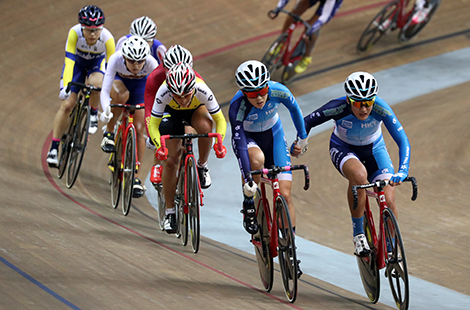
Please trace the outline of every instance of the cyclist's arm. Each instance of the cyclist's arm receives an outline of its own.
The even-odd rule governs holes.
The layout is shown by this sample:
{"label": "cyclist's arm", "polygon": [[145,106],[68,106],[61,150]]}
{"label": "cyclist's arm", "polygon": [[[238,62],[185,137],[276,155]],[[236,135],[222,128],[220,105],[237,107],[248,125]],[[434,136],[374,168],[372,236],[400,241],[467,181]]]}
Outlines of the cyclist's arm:
{"label": "cyclist's arm", "polygon": [[110,58],[109,64],[105,73],[102,84],[102,89],[100,94],[100,98],[102,109],[102,111],[106,111],[107,108],[110,104],[110,94],[113,83],[116,73],[116,67],[118,59],[119,58],[121,54],[119,53],[115,53],[117,54],[113,54]]}
{"label": "cyclist's arm", "polygon": [[319,17],[312,26],[312,27],[309,32],[308,35],[310,35],[314,33],[318,30],[325,24],[334,16],[341,5],[342,1],[338,6],[337,4],[337,0],[326,0],[326,1],[322,8],[321,6],[317,9],[316,14],[320,16]]}
{"label": "cyclist's arm", "polygon": [[106,35],[104,35],[106,50],[106,62],[108,65],[111,56],[115,53],[116,50],[114,37],[112,35],[108,30]]}
{"label": "cyclist's arm", "polygon": [[120,51],[122,49],[122,45],[125,40],[129,37],[131,36],[129,35],[124,35],[126,36],[122,36],[118,41],[116,44],[116,51]]}
{"label": "cyclist's arm", "polygon": [[281,101],[286,107],[289,111],[295,127],[296,127],[297,133],[297,135],[301,138],[299,139],[304,139],[308,137],[305,127],[305,121],[304,123],[302,112],[295,98],[290,91],[286,88],[285,92],[287,96],[287,98],[285,98]]}
{"label": "cyclist's arm", "polygon": [[331,119],[339,119],[350,113],[350,109],[346,101],[345,97],[341,97],[330,101],[316,110],[311,113],[304,118],[306,132],[309,133],[311,129],[326,122]]}
{"label": "cyclist's arm", "polygon": [[165,71],[163,65],[159,65],[148,77],[146,82],[144,95],[145,111],[145,122],[146,126],[147,134],[150,138],[149,126],[151,115],[152,108],[154,103],[156,94],[158,90],[161,85],[165,80]]}
{"label": "cyclist's arm", "polygon": [[282,9],[287,5],[290,0],[279,0],[277,6],[278,9]]}
{"label": "cyclist's arm", "polygon": [[159,131],[159,127],[162,119],[161,117],[157,117],[152,115],[149,122],[148,129],[150,137],[157,149],[161,147],[160,140],[161,135]]}
{"label": "cyclist's arm", "polygon": [[149,123],[148,129],[150,137],[156,147],[159,148],[161,147],[160,138],[161,135],[159,129],[160,124],[163,117],[164,111],[167,104],[172,100],[167,87],[165,83],[159,87],[159,88],[155,97],[151,113],[151,117]]}
{"label": "cyclist's arm", "polygon": [[[157,44],[156,51],[156,55],[153,56],[158,59],[159,64],[162,64],[163,60],[163,57],[167,50],[166,46],[164,45],[159,41],[155,39],[154,40],[154,45]],[[155,57],[156,56],[158,57]]]}
{"label": "cyclist's arm", "polygon": [[67,87],[68,83],[72,81],[74,67],[76,60],[77,55],[76,54],[76,48],[78,40],[78,35],[73,28],[69,31],[65,49],[65,57],[63,74],[62,79],[63,83],[63,87]]}

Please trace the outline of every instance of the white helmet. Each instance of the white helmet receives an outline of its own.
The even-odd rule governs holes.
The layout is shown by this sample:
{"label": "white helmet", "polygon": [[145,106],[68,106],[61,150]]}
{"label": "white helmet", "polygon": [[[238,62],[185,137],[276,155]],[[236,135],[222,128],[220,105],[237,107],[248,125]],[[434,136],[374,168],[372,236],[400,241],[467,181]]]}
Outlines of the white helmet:
{"label": "white helmet", "polygon": [[133,35],[128,38],[123,42],[121,50],[124,57],[130,60],[137,61],[145,60],[150,53],[150,48],[147,42],[142,38],[138,36]]}
{"label": "white helmet", "polygon": [[133,35],[142,37],[145,40],[150,40],[155,38],[157,31],[157,27],[153,20],[146,16],[144,16],[134,20],[131,24],[130,29],[130,34]]}
{"label": "white helmet", "polygon": [[347,77],[344,84],[344,88],[348,97],[359,101],[372,99],[378,92],[378,87],[376,79],[369,73],[360,71],[353,73]]}
{"label": "white helmet", "polygon": [[241,90],[251,91],[265,87],[270,80],[270,73],[262,62],[255,60],[250,60],[244,62],[237,68],[235,76],[238,85]]}
{"label": "white helmet", "polygon": [[171,67],[166,76],[166,82],[169,89],[172,93],[177,95],[182,96],[189,93],[194,89],[196,81],[196,76],[194,71],[190,65],[186,63],[179,63],[172,67]]}
{"label": "white helmet", "polygon": [[163,60],[163,64],[166,70],[168,70],[175,65],[182,62],[182,63],[186,63],[190,65],[192,68],[193,64],[193,58],[191,53],[185,48],[180,45],[173,45],[168,49],[164,55]]}

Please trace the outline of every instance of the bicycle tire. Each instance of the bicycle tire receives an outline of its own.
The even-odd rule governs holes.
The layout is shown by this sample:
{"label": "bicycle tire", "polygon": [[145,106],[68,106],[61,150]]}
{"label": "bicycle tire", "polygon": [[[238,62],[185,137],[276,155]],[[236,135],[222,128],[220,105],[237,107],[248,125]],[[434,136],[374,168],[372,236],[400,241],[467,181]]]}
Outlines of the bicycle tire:
{"label": "bicycle tire", "polygon": [[164,230],[165,214],[166,207],[163,190],[162,184],[157,184],[156,183],[155,188],[157,192],[157,203],[158,223],[159,227],[162,231]]}
{"label": "bicycle tire", "polygon": [[122,211],[125,216],[128,215],[131,208],[133,195],[133,189],[135,172],[136,164],[136,138],[135,131],[134,127],[129,127],[127,134],[126,142],[124,152],[124,157],[122,175]]}
{"label": "bicycle tire", "polygon": [[366,213],[364,216],[364,231],[371,251],[370,252],[369,256],[365,257],[366,258],[357,257],[357,263],[364,289],[368,297],[372,303],[377,303],[379,299],[380,295],[380,273],[378,268],[377,259],[377,249],[373,239],[373,235],[376,231],[372,231],[371,226],[369,222],[369,218]]}
{"label": "bicycle tire", "polygon": [[[258,189],[254,199],[255,206],[257,211],[258,231],[252,238],[254,239],[258,239],[261,244],[261,248],[255,245],[254,245],[257,262],[261,280],[266,292],[270,292],[272,290],[274,277],[273,278],[274,273],[273,262],[273,258],[270,252],[270,242],[271,240],[268,222],[268,218],[271,219],[271,214],[269,213],[266,215],[265,210],[265,206],[263,202],[268,203],[267,200],[262,198],[260,190]],[[267,205],[266,209],[269,212],[269,205]]]}
{"label": "bicycle tire", "polygon": [[184,198],[185,196],[185,186],[184,188],[185,173],[184,158],[182,158],[181,163],[179,169],[179,174],[175,199],[176,215],[177,219],[177,230],[176,237],[181,239],[182,246],[186,246],[188,241],[188,215],[184,212],[185,204]]}
{"label": "bicycle tire", "polygon": [[70,123],[68,127],[68,131],[62,137],[60,143],[60,148],[59,146],[60,152],[58,170],[58,175],[57,173],[58,180],[62,178],[66,170],[67,165],[70,153],[70,146],[73,135],[74,129],[74,123],[75,115],[77,108],[75,107],[70,116]]}
{"label": "bicycle tire", "polygon": [[88,140],[88,130],[90,123],[90,108],[86,101],[83,106],[78,110],[79,115],[78,115],[72,140],[71,144],[70,153],[67,166],[66,177],[66,184],[68,188],[72,188],[78,176],[81,166],[86,149]]}
{"label": "bicycle tire", "polygon": [[399,36],[398,35],[399,42],[403,43],[408,41],[417,35],[429,22],[434,14],[437,10],[439,6],[441,1],[439,0],[434,0],[430,2],[433,6],[431,10],[428,14],[424,21],[420,23],[414,23],[412,19],[412,18],[414,14],[410,14],[409,18],[405,25],[400,31]]}
{"label": "bicycle tire", "polygon": [[272,43],[270,47],[264,55],[261,61],[267,68],[271,75],[282,65],[282,58],[287,46],[286,42],[289,36],[285,33],[283,33]]}
{"label": "bicycle tire", "polygon": [[190,232],[192,249],[194,253],[198,253],[200,242],[200,205],[199,201],[200,195],[200,191],[198,175],[195,158],[193,157],[189,157],[186,167],[187,183],[188,203],[187,201],[188,209],[189,231]]}
{"label": "bicycle tire", "polygon": [[118,207],[119,201],[121,195],[122,189],[121,185],[122,181],[122,136],[123,132],[118,130],[115,140],[115,151],[111,155],[111,175],[112,179],[111,188],[111,198],[112,206],[115,210]]}
{"label": "bicycle tire", "polygon": [[[359,52],[363,52],[368,50],[374,46],[378,41],[396,22],[399,14],[398,9],[400,2],[399,0],[394,1],[389,3],[385,6],[382,9],[371,21],[363,32],[357,44],[356,48]],[[389,21],[386,27],[381,26],[387,21]]]}
{"label": "bicycle tire", "polygon": [[[386,263],[385,274],[389,281],[392,294],[397,306],[401,310],[407,310],[409,305],[409,285],[408,272],[405,251],[400,231],[396,218],[393,213],[392,210],[387,208],[383,210],[384,233],[384,240],[392,240],[391,250],[392,248],[391,256],[386,259]],[[387,248],[385,245],[385,253],[387,253]]]}
{"label": "bicycle tire", "polygon": [[285,198],[279,195],[276,199],[276,205],[278,232],[278,256],[285,293],[288,300],[291,303],[295,302],[297,296],[298,284],[298,267],[295,242],[295,237],[288,207]]}

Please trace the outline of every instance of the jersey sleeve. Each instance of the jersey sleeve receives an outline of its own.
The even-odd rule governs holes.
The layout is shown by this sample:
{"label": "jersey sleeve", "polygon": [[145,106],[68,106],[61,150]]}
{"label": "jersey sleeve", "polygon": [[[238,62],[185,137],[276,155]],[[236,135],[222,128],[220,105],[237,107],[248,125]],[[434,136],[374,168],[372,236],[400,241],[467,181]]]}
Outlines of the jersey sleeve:
{"label": "jersey sleeve", "polygon": [[[297,135],[302,139],[304,139],[308,136],[306,131],[302,113],[301,109],[292,93],[286,88],[288,87],[280,86],[283,87],[278,90],[275,94],[281,97],[280,100],[282,103],[289,111],[295,127],[297,131]],[[274,91],[271,95],[274,96]]]}
{"label": "jersey sleeve", "polygon": [[168,91],[168,87],[164,84],[159,87],[155,96],[148,128],[149,134],[151,139],[156,147],[159,148],[161,147],[160,138],[161,135],[159,129],[160,124],[163,117],[164,112],[165,108],[169,101],[169,96],[164,96]]}
{"label": "jersey sleeve", "polygon": [[104,110],[105,112],[107,108],[110,104],[110,93],[112,86],[116,73],[116,68],[117,62],[119,58],[119,54],[113,54],[110,58],[109,64],[106,71],[103,79],[102,88],[100,94],[100,99],[103,112]]}
{"label": "jersey sleeve", "polygon": [[146,126],[147,134],[150,138],[149,126],[151,118],[151,113],[157,91],[161,85],[165,80],[165,71],[163,65],[159,65],[156,69],[152,71],[148,77],[146,82],[144,95],[145,111],[145,122]]}
{"label": "jersey sleeve", "polygon": [[69,31],[65,48],[65,57],[63,74],[62,79],[62,87],[67,87],[68,83],[72,81],[74,67],[76,60],[76,50],[78,39],[78,35],[73,28]]}
{"label": "jersey sleeve", "polygon": [[344,116],[349,111],[345,97],[332,100],[327,103],[311,113],[304,118],[305,126],[307,134],[309,133],[311,129],[332,119],[338,119]]}

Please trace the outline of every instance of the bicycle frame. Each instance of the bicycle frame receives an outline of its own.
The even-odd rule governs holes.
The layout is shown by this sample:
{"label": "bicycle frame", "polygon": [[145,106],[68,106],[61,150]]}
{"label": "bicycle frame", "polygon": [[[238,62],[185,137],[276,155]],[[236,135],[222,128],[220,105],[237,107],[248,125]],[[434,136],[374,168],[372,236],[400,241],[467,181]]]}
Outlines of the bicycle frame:
{"label": "bicycle frame", "polygon": [[396,21],[396,27],[400,29],[402,29],[405,25],[407,23],[408,19],[414,12],[413,10],[406,12],[406,9],[409,3],[409,0],[400,0],[396,10],[399,14],[395,13],[394,12],[394,17],[397,14]]}

